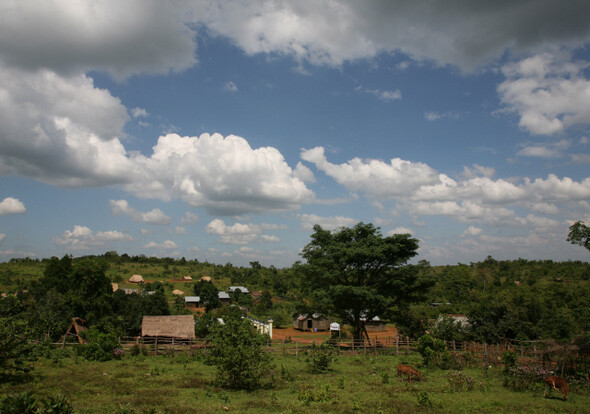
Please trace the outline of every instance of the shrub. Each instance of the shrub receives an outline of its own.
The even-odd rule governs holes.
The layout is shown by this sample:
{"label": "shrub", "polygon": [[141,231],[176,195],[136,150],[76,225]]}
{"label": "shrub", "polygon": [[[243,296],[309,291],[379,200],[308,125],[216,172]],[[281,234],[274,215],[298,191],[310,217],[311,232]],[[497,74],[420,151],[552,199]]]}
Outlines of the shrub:
{"label": "shrub", "polygon": [[32,390],[21,394],[10,395],[5,398],[0,406],[0,412],[4,414],[73,414],[73,408],[64,395],[58,394],[43,401],[42,407],[33,395]]}
{"label": "shrub", "polygon": [[504,374],[508,374],[510,370],[511,369],[515,367],[517,362],[517,355],[515,352],[511,351],[506,351],[502,356],[502,362],[504,365]]}
{"label": "shrub", "polygon": [[31,342],[31,334],[30,329],[25,321],[18,320],[11,317],[0,317],[0,379],[3,377],[8,378],[15,376],[29,373],[32,369],[31,362],[35,360],[34,353],[35,346]]}
{"label": "shrub", "polygon": [[417,399],[417,405],[421,407],[431,407],[434,405],[433,404],[428,393],[424,391],[420,391],[418,394]]}
{"label": "shrub", "polygon": [[505,371],[504,378],[504,385],[509,388],[515,391],[522,391],[534,389],[536,384],[543,381],[544,378],[553,374],[553,372],[537,366],[529,366],[515,365],[515,366]]}
{"label": "shrub", "polygon": [[423,335],[418,340],[417,349],[423,359],[423,365],[428,366],[436,366],[440,368],[447,369],[452,365],[452,358],[449,352],[446,348],[445,342],[430,335]]}
{"label": "shrub", "polygon": [[332,362],[336,360],[336,353],[334,349],[327,344],[317,345],[314,343],[309,350],[304,351],[305,360],[311,372],[318,373],[324,373],[329,370],[329,366]]}
{"label": "shrub", "polygon": [[452,371],[447,374],[447,379],[449,383],[452,392],[469,391],[473,391],[476,386],[483,389],[483,384],[472,377],[466,375],[461,371]]}
{"label": "shrub", "polygon": [[267,337],[260,335],[249,321],[231,313],[225,320],[225,325],[218,324],[213,327],[209,338],[213,345],[212,349],[208,357],[210,363],[217,366],[216,381],[222,387],[238,389],[253,389],[260,386],[262,378],[271,369],[271,357],[263,348]]}
{"label": "shrub", "polygon": [[328,385],[324,385],[323,387],[314,388],[308,387],[300,390],[298,394],[298,400],[303,402],[306,406],[313,402],[329,402],[332,398],[332,393]]}
{"label": "shrub", "polygon": [[0,407],[0,412],[4,414],[38,414],[38,403],[33,395],[32,391],[29,391],[21,394],[11,395],[8,396],[2,401],[2,405]]}
{"label": "shrub", "polygon": [[114,351],[119,345],[116,335],[109,333],[104,333],[92,328],[87,331],[85,336],[88,342],[87,345],[78,348],[79,354],[89,361],[107,361],[113,359],[115,355]]}
{"label": "shrub", "polygon": [[129,351],[131,356],[136,356],[140,355],[147,356],[148,354],[148,349],[145,345],[134,344],[130,349]]}
{"label": "shrub", "polygon": [[74,414],[73,408],[69,402],[67,401],[66,397],[60,394],[56,394],[54,397],[50,397],[44,401],[44,410],[41,412],[44,414]]}

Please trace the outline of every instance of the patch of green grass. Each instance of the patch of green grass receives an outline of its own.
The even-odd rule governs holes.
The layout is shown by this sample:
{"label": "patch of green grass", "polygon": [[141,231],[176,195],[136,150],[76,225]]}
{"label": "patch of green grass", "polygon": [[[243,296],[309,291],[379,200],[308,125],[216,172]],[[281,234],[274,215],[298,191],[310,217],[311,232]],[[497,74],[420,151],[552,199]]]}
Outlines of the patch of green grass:
{"label": "patch of green grass", "polygon": [[42,358],[36,363],[33,381],[23,384],[0,384],[0,400],[8,394],[30,390],[37,396],[44,397],[60,393],[65,395],[78,413],[112,413],[128,403],[136,413],[150,412],[161,413],[218,413],[226,407],[232,412],[249,413],[412,413],[417,412],[452,413],[536,413],[543,412],[590,413],[590,398],[586,391],[571,393],[566,402],[559,399],[542,398],[543,388],[528,392],[515,392],[503,387],[500,368],[490,369],[487,381],[483,368],[465,368],[464,374],[486,385],[470,391],[452,392],[445,370],[423,369],[423,380],[409,383],[406,378],[397,378],[395,370],[396,364],[405,363],[420,366],[417,355],[340,357],[325,374],[308,374],[304,358],[292,356],[275,356],[275,369],[268,373],[266,387],[253,391],[225,390],[213,385],[215,367],[208,366],[195,359],[180,355],[175,357],[165,356],[139,358],[127,357],[120,361],[88,362],[67,357],[60,366]]}

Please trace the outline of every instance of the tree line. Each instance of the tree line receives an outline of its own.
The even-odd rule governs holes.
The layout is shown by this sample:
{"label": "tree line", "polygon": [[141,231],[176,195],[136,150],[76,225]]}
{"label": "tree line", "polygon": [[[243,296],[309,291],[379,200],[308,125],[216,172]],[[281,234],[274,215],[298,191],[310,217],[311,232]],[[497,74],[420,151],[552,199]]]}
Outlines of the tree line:
{"label": "tree line", "polygon": [[[353,338],[365,336],[364,323],[376,316],[395,324],[403,334],[416,338],[429,331],[443,339],[471,339],[494,343],[510,339],[531,340],[543,338],[570,340],[588,334],[590,326],[590,264],[579,261],[562,262],[525,260],[497,261],[489,255],[483,262],[432,267],[427,261],[417,261],[419,241],[407,234],[384,235],[372,224],[360,224],[332,232],[315,225],[310,241],[302,250],[302,260],[283,270],[251,261],[250,266],[218,265],[196,260],[132,256],[111,251],[99,256],[70,257],[42,259],[14,259],[0,265],[0,285],[19,292],[0,299],[0,317],[24,321],[36,339],[51,341],[60,340],[74,316],[82,318],[99,330],[120,335],[139,335],[143,315],[162,315],[187,312],[181,297],[172,302],[166,294],[170,287],[165,280],[186,273],[210,276],[216,283],[196,281],[189,292],[202,297],[208,312],[203,321],[211,320],[223,308],[216,295],[220,283],[245,286],[261,293],[255,299],[248,295],[235,295],[232,300],[260,319],[273,318],[278,326],[289,326],[295,313],[322,313],[350,326]],[[140,293],[128,295],[121,290],[114,292],[110,283],[121,281],[120,271],[127,265],[142,266],[146,272],[154,272],[156,282],[143,286]],[[569,241],[588,248],[588,229],[582,221],[570,227]],[[466,314],[470,324],[459,324],[444,315]],[[41,267],[40,275],[23,278],[20,270],[33,274]],[[203,322],[203,332],[207,332],[207,322]]]}

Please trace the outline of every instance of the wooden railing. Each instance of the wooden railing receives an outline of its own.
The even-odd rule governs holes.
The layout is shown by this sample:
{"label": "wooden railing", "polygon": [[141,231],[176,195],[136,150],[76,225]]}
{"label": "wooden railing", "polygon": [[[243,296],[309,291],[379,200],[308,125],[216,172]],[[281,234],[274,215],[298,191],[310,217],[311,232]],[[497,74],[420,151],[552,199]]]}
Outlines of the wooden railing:
{"label": "wooden railing", "polygon": [[[500,365],[502,355],[509,350],[514,351],[522,362],[544,363],[543,358],[545,348],[542,342],[516,342],[493,345],[471,341],[446,341],[447,349],[459,355],[469,353],[469,357],[479,359],[490,365]],[[329,342],[337,351],[340,356],[357,355],[407,355],[417,352],[417,341],[406,337],[396,336],[368,340],[334,339]],[[183,352],[191,352],[206,353],[211,349],[211,345],[202,339],[181,339],[150,337],[121,337],[119,341],[121,347],[125,350],[129,350],[135,345],[144,347],[149,354],[153,355]],[[266,351],[276,354],[300,356],[302,352],[311,348],[313,343],[320,344],[324,342],[304,339],[277,339],[266,341]],[[576,356],[577,363],[590,367],[590,355]]]}

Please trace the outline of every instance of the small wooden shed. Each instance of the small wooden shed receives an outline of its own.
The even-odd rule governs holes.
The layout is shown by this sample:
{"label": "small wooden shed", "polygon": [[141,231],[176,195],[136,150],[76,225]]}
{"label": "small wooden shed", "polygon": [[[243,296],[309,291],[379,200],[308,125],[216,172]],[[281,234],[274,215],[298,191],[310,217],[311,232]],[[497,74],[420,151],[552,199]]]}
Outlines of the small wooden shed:
{"label": "small wooden shed", "polygon": [[300,314],[296,316],[293,320],[293,327],[296,329],[302,330],[325,331],[330,329],[330,325],[333,321],[330,319],[319,313],[315,313],[313,314]]}
{"label": "small wooden shed", "polygon": [[165,316],[143,316],[142,325],[142,336],[175,338],[180,339],[195,339],[195,326],[194,317],[191,315],[167,315]]}

